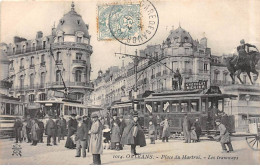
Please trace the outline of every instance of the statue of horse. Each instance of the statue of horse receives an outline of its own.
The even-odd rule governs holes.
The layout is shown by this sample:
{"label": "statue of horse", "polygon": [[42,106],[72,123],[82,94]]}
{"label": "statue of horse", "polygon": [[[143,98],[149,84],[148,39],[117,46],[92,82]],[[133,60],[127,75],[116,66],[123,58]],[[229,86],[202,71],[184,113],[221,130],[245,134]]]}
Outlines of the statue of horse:
{"label": "statue of horse", "polygon": [[233,61],[233,58],[227,58],[226,63],[227,69],[229,70],[231,78],[232,78],[232,84],[235,84],[235,74],[237,71],[237,77],[241,83],[242,84],[244,84],[240,77],[240,75],[242,72],[246,72],[250,80],[251,84],[253,84],[253,82],[251,78],[250,72],[251,72],[257,75],[257,79],[259,74],[256,69],[256,66],[260,58],[260,54],[258,50],[257,51],[253,51],[249,52],[247,57],[246,58],[241,60],[242,59],[234,58],[239,60],[235,61]]}

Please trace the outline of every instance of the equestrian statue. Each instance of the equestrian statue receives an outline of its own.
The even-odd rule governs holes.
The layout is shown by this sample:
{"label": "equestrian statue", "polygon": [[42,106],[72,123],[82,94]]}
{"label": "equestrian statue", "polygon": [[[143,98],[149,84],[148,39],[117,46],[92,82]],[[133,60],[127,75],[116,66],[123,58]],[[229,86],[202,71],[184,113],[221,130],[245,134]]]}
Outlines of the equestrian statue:
{"label": "equestrian statue", "polygon": [[[241,83],[242,84],[244,84],[240,77],[240,75],[242,72],[246,72],[250,80],[251,84],[253,84],[253,82],[251,78],[250,72],[257,75],[256,79],[257,79],[259,74],[256,69],[256,66],[260,58],[260,54],[256,46],[246,43],[243,39],[240,41],[240,45],[237,47],[238,55],[230,58],[227,58],[226,65],[228,70],[229,70],[231,78],[232,78],[232,84],[235,84],[235,74],[237,71],[237,77]],[[250,47],[254,48],[258,51],[250,51],[249,49]]]}

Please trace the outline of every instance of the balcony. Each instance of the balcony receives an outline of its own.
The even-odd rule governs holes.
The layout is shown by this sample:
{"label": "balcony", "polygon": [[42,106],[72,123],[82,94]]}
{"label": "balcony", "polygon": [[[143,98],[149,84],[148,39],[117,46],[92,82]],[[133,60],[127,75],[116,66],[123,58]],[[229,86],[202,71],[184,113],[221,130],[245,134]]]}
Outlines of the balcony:
{"label": "balcony", "polygon": [[22,54],[26,53],[33,52],[45,49],[42,45],[38,45],[34,47],[28,47],[21,49],[17,49],[14,51],[10,52],[9,51],[7,55],[9,56],[10,55],[15,55]]}
{"label": "balcony", "polygon": [[31,66],[30,64],[30,69],[34,69],[35,67],[35,65],[33,63]]}
{"label": "balcony", "polygon": [[[89,87],[93,88],[93,85],[91,83],[81,82],[65,82],[66,87],[80,86],[83,87]],[[57,82],[48,83],[47,86],[51,87],[55,86],[58,87],[56,86],[61,86],[63,87],[64,85],[62,81],[55,81]]]}
{"label": "balcony", "polygon": [[24,68],[24,66],[20,66],[20,70],[23,70]]}
{"label": "balcony", "polygon": [[56,60],[55,63],[56,61],[56,65],[62,65],[62,60]]}
{"label": "balcony", "polygon": [[73,63],[78,64],[84,64],[85,65],[86,64],[86,60],[73,60]]}
{"label": "balcony", "polygon": [[199,69],[199,73],[209,73],[209,70]]}
{"label": "balcony", "polygon": [[76,48],[88,50],[92,53],[92,46],[89,45],[85,43],[69,42],[62,42],[58,43],[53,43],[52,46],[54,48],[66,48],[64,49],[71,48]]}

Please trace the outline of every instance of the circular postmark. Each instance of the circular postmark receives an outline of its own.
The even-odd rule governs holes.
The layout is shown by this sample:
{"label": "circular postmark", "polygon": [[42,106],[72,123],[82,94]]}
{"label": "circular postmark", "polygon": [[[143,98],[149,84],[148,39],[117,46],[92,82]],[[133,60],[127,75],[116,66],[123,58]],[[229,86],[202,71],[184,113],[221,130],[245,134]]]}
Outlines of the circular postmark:
{"label": "circular postmark", "polygon": [[157,31],[159,24],[159,18],[158,13],[154,5],[148,0],[143,0],[137,4],[131,4],[113,5],[109,17],[109,29],[113,37],[121,43],[127,45],[132,46],[136,46],[144,44],[153,38]]}

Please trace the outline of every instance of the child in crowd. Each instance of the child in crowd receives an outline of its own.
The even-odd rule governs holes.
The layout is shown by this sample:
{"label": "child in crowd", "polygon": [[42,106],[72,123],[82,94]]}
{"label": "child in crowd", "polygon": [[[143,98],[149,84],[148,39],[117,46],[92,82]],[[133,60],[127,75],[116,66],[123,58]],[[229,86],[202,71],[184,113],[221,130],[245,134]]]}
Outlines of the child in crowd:
{"label": "child in crowd", "polygon": [[110,139],[111,141],[110,134],[110,130],[108,125],[104,125],[103,134],[103,145],[104,149],[107,149],[107,151],[110,147]]}
{"label": "child in crowd", "polygon": [[27,138],[26,127],[27,125],[26,121],[23,121],[23,124],[21,132],[21,140],[26,142]]}
{"label": "child in crowd", "polygon": [[196,131],[194,126],[192,126],[191,129],[191,140],[193,143],[197,142],[197,136]]}
{"label": "child in crowd", "polygon": [[152,121],[149,121],[149,132],[150,144],[155,144],[155,127]]}

